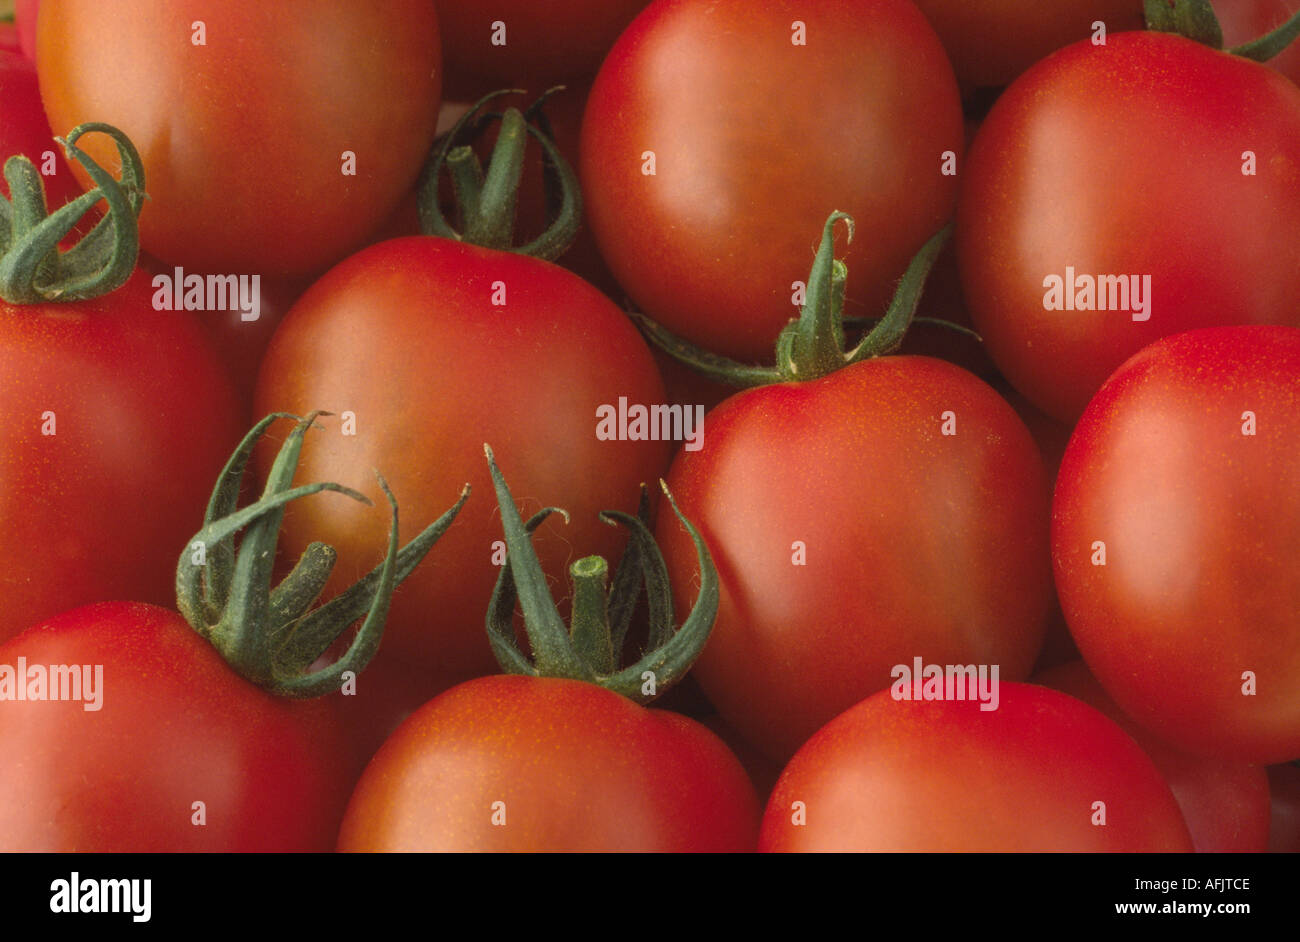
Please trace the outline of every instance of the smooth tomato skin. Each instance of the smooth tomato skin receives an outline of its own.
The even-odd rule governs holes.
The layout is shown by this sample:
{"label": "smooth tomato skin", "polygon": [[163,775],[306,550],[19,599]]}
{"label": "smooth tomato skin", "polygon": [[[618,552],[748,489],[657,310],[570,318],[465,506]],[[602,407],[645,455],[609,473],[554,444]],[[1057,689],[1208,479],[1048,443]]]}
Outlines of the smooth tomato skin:
{"label": "smooth tomato skin", "polygon": [[183,546],[200,529],[211,488],[246,425],[231,383],[192,313],[154,310],[148,275],[138,269],[123,288],[93,301],[14,307],[0,302],[0,500],[0,641],[75,605],[124,597],[160,604],[174,600],[176,561]]}
{"label": "smooth tomato skin", "polygon": [[[665,711],[645,709],[608,690],[579,681],[516,676],[490,676],[458,685],[422,707],[386,742],[366,770],[352,798],[339,835],[338,850],[368,852],[746,852],[755,849],[759,808],[752,784],[737,759],[715,735],[691,719]],[[492,824],[495,802],[504,802],[505,826]]]}
{"label": "smooth tomato skin", "polygon": [[[150,254],[193,270],[293,275],[322,270],[361,244],[388,216],[414,183],[434,136],[441,80],[439,34],[432,0],[394,0],[378,5],[321,4],[308,0],[230,0],[217,4],[195,0],[138,0],[127,18],[115,6],[92,0],[44,0],[38,25],[38,62],[43,100],[53,126],[66,130],[88,120],[105,121],[125,131],[141,153],[149,196],[140,218],[142,245]],[[87,152],[111,171],[119,166],[112,141],[87,141]],[[192,22],[206,23],[206,46],[192,44]],[[355,175],[344,174],[344,153],[355,154]]]}
{"label": "smooth tomato skin", "polygon": [[959,80],[974,86],[1001,86],[1009,83],[1052,52],[1093,35],[1093,22],[1104,21],[1108,35],[1126,30],[1141,30],[1144,26],[1141,3],[1130,0],[1055,0],[1049,4],[1038,0],[915,0],[942,40]]}
{"label": "smooth tomato skin", "polygon": [[[810,739],[786,767],[766,807],[760,837],[761,852],[1190,852],[1193,847],[1177,803],[1157,769],[1133,740],[1103,714],[1071,697],[1036,685],[1001,682],[997,710],[981,711],[977,701],[895,701],[885,689],[834,719]],[[794,802],[803,802],[807,823],[797,827],[792,821]],[[1106,826],[1093,824],[1097,801],[1105,802]]]}
{"label": "smooth tomato skin", "polygon": [[[498,0],[490,5],[477,0],[436,0],[443,41],[448,97],[461,101],[473,101],[485,94],[502,88],[520,88],[535,96],[556,85],[591,79],[621,32],[647,4],[648,0]],[[497,22],[505,23],[505,44],[493,43]]]}
{"label": "smooth tomato skin", "polygon": [[1300,853],[1300,768],[1293,764],[1269,766],[1268,773],[1272,803],[1268,851],[1272,853]]}
{"label": "smooth tomato skin", "polygon": [[[1188,752],[1267,764],[1300,757],[1300,490],[1300,452],[1300,328],[1252,326],[1196,331],[1163,340],[1133,357],[1107,382],[1081,418],[1064,456],[1054,500],[1052,539],[1056,581],[1065,617],[1086,663],[1121,708],[1151,732]],[[1242,695],[1246,670],[1256,675],[1256,694]],[[1243,435],[1246,411],[1255,415],[1256,435]],[[1105,565],[1093,565],[1098,540],[1105,544]]]}
{"label": "smooth tomato skin", "polygon": [[1124,729],[1152,760],[1168,783],[1180,807],[1198,853],[1258,853],[1266,850],[1269,836],[1270,798],[1268,777],[1263,767],[1234,761],[1192,756],[1163,742],[1133,722],[1105,692],[1082,661],[1075,660],[1035,675],[1034,682],[1073,696],[1100,711]]}
{"label": "smooth tomato skin", "polygon": [[36,54],[36,31],[37,17],[41,0],[15,0],[14,7],[14,18],[21,50],[23,54],[34,62]]}
{"label": "smooth tomato skin", "polygon": [[[81,701],[0,701],[0,745],[7,759],[0,767],[0,849],[6,852],[318,852],[330,849],[352,781],[340,772],[339,756],[346,753],[324,702],[280,701],[240,678],[175,612],[139,603],[109,602],[73,609],[0,645],[0,663],[15,667],[20,656],[30,665],[102,665],[102,707],[88,712]],[[205,804],[206,824],[193,824],[198,801]]]}
{"label": "smooth tomato skin", "polygon": [[[1082,42],[1062,50],[1026,73],[1002,95],[981,128],[965,168],[957,215],[957,242],[962,278],[974,323],[1004,376],[1037,407],[1063,421],[1074,421],[1110,373],[1141,348],[1165,335],[1202,327],[1252,323],[1300,324],[1300,106],[1300,89],[1273,71],[1169,34],[1124,33],[1111,36],[1105,48]],[[1127,311],[1045,311],[1045,277],[1064,277],[1068,265],[1079,275],[1150,275],[1152,300],[1148,321],[1134,321]],[[1243,152],[1256,153],[1257,176],[1243,175]],[[1118,133],[1123,126],[1142,133]]]}
{"label": "smooth tomato skin", "polygon": [[[918,357],[888,357],[844,369],[818,381],[762,387],[734,395],[706,417],[702,450],[679,452],[667,481],[683,512],[699,529],[711,550],[721,581],[720,611],[709,643],[693,672],[725,721],[767,753],[783,762],[826,721],[889,683],[892,666],[923,656],[927,663],[999,663],[1003,679],[1028,677],[1041,644],[1050,589],[1047,488],[1035,443],[1011,408],[978,378],[944,361]],[[693,547],[678,521],[661,514],[657,534],[667,562],[680,620],[695,599],[698,577]],[[941,435],[942,413],[955,412],[957,435]],[[796,541],[804,545],[804,564],[795,565]]]}
{"label": "smooth tomato skin", "polygon": [[[641,482],[656,483],[669,462],[671,442],[598,440],[597,407],[603,404],[663,402],[663,386],[649,351],[628,319],[600,292],[563,268],[534,259],[427,236],[383,242],[344,261],[309,289],[284,319],[263,360],[256,400],[258,413],[316,408],[356,414],[356,435],[341,435],[339,417],[319,419],[325,430],[301,456],[298,481],[332,480],[357,488],[383,506],[373,469],[383,472],[401,504],[401,537],[408,540],[452,506],[467,481],[474,494],[424,564],[395,593],[380,658],[395,657],[452,682],[491,673],[495,664],[485,634],[484,619],[497,574],[493,544],[504,539],[482,446],[490,444],[525,518],[545,506],[565,507],[572,523],[553,517],[535,535],[537,551],[555,586],[569,586],[567,564],[594,553],[616,562],[626,534],[597,519],[602,509],[636,510]],[[315,539],[337,547],[340,557],[330,594],[381,562],[387,542],[388,514],[328,495],[297,501],[286,514],[281,547],[294,557]],[[492,305],[497,282],[505,284],[506,306]],[[264,472],[274,454],[260,452]]]}
{"label": "smooth tomato skin", "polygon": [[[582,176],[589,219],[603,257],[618,281],[645,313],[684,338],[717,353],[752,361],[770,360],[778,332],[795,314],[792,284],[807,279],[817,236],[831,211],[840,210],[855,216],[859,237],[842,254],[848,264],[850,313],[879,317],[909,259],[952,215],[957,178],[940,173],[943,152],[962,153],[963,123],[956,81],[936,36],[912,3],[893,0],[806,4],[777,0],[657,0],[627,29],[602,66],[589,98],[582,139]],[[807,46],[793,45],[792,22],[806,22]],[[648,150],[655,154],[655,175],[643,173]]]}

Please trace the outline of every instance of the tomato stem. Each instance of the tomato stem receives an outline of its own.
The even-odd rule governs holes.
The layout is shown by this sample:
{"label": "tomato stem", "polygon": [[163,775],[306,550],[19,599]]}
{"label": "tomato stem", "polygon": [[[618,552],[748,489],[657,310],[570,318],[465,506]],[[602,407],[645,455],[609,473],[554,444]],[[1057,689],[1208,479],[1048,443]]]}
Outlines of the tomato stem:
{"label": "tomato stem", "polygon": [[[124,133],[105,123],[85,123],[72,130],[66,140],[57,138],[69,158],[83,166],[95,185],[91,191],[49,214],[41,176],[27,156],[17,155],[6,160],[4,172],[11,193],[10,200],[0,200],[0,298],[14,305],[87,300],[109,293],[124,284],[135,268],[139,250],[137,219],[144,200],[144,171],[138,152]],[[108,134],[116,144],[122,166],[121,180],[116,180],[76,145],[82,135],[95,132]],[[108,211],[91,232],[65,253],[58,248],[86,213],[102,199],[108,204]]]}
{"label": "tomato stem", "polygon": [[[310,610],[327,583],[337,556],[333,547],[313,542],[279,586],[270,587],[283,510],[291,501],[324,491],[332,491],[369,505],[371,501],[357,491],[329,481],[291,488],[305,434],[322,412],[302,418],[280,413],[263,418],[245,437],[222,470],[205,515],[204,526],[181,553],[176,576],[178,610],[202,637],[212,643],[237,673],[275,695],[301,698],[320,696],[338,689],[346,672],[361,672],[378,649],[392,593],[419,563],[454,520],[470,494],[467,484],[457,504],[399,551],[397,502],[382,475],[376,475],[392,510],[387,554],[382,564],[342,594],[314,610]],[[271,424],[284,417],[298,422],[279,451],[259,500],[241,509],[235,509],[251,453]],[[365,619],[345,654],[329,666],[312,672],[309,667],[362,615]],[[236,552],[234,534],[247,530]]]}
{"label": "tomato stem", "polygon": [[[607,562],[601,557],[586,557],[573,565],[574,595],[572,631],[566,632],[530,538],[532,533],[551,513],[564,512],[550,507],[523,522],[490,448],[484,445],[502,516],[508,555],[493,591],[487,622],[488,638],[503,670],[511,673],[582,680],[600,685],[640,703],[649,703],[684,676],[702,651],[716,619],[720,593],[716,569],[703,539],[681,512],[665,485],[664,492],[695,543],[701,572],[701,587],[694,608],[679,630],[672,630],[672,600],[665,562],[647,525],[649,503],[644,487],[637,517],[611,510],[599,515],[605,523],[629,527],[629,546],[616,571],[610,593],[606,595]],[[619,670],[618,663],[641,585],[645,585],[650,607],[650,635],[646,653],[636,663]],[[531,664],[516,645],[512,619],[516,600],[520,603],[534,659]]]}
{"label": "tomato stem", "polygon": [[[492,100],[506,94],[523,94],[516,89],[494,92],[478,101],[440,141],[423,172],[420,183],[418,207],[423,231],[427,234],[549,260],[561,257],[577,236],[581,218],[581,196],[577,176],[557,148],[541,110],[546,100],[563,87],[550,90],[524,112],[512,107],[501,113],[479,113]],[[544,152],[548,207],[554,210],[550,226],[538,238],[522,246],[513,245],[516,210],[526,148],[530,136],[538,141]],[[463,137],[477,138],[493,119],[501,124],[486,175],[469,145],[453,146]],[[439,183],[444,167],[451,175],[462,232],[457,232],[445,219],[439,200]]]}
{"label": "tomato stem", "polygon": [[1300,35],[1300,12],[1297,12],[1286,22],[1264,36],[1252,41],[1228,50],[1231,54],[1260,62],[1268,61],[1288,48]]}
{"label": "tomato stem", "polygon": [[1215,49],[1223,49],[1223,35],[1220,25],[1209,0],[1144,0],[1144,16],[1148,30],[1174,33]]}

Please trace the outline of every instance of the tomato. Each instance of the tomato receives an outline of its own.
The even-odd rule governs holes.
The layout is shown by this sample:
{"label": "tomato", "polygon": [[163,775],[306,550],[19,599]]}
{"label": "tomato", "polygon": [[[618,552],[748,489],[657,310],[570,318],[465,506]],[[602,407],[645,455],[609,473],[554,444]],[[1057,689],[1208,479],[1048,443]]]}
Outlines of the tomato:
{"label": "tomato", "polygon": [[[1005,679],[1024,679],[1031,669],[1041,643],[1049,592],[1047,488],[1035,443],[1012,409],[984,383],[950,363],[922,357],[888,357],[866,361],[807,383],[782,383],[739,392],[706,416],[702,449],[678,453],[667,481],[683,513],[698,526],[712,553],[722,582],[718,620],[694,674],[725,720],[761,749],[782,761],[828,720],[890,682],[892,666],[921,657],[937,663],[998,663]],[[695,549],[675,521],[661,519],[657,532],[680,608],[694,599]],[[950,412],[956,435],[942,434]]]}
{"label": "tomato", "polygon": [[1141,0],[1056,0],[1050,4],[1036,0],[914,0],[941,37],[960,81],[977,86],[999,86],[1008,84],[1051,52],[1094,34],[1094,22],[1104,22],[1108,35],[1126,30],[1141,30],[1144,25]]}
{"label": "tomato", "polygon": [[1054,502],[1052,539],[1057,585],[1066,620],[1086,662],[1118,705],[1145,728],[1188,752],[1256,763],[1282,762],[1300,756],[1300,516],[1300,451],[1300,329],[1247,326],[1196,331],[1161,340],[1132,358],[1107,382],[1081,418],[1063,460]]}
{"label": "tomato", "polygon": [[242,420],[233,387],[191,312],[155,311],[149,278],[139,269],[122,288],[96,300],[16,307],[0,301],[0,528],[0,641],[72,606],[118,597],[166,604],[173,596],[176,551],[199,527],[210,486],[239,437]]}
{"label": "tomato", "polygon": [[96,681],[98,706],[82,687],[83,700],[14,700],[13,686],[0,702],[0,747],[7,759],[0,766],[0,850],[45,852],[322,851],[331,847],[351,783],[339,770],[339,744],[324,702],[279,701],[241,678],[175,613],[144,604],[113,602],[77,608],[39,625],[0,646],[0,672],[40,666],[89,666]]}
{"label": "tomato", "polygon": [[36,32],[37,16],[41,0],[15,0],[14,7],[14,17],[21,49],[24,55],[34,61],[36,53]]}
{"label": "tomato", "polygon": [[[802,748],[785,769],[768,804],[760,833],[760,851],[1007,852],[1188,852],[1193,848],[1175,798],[1152,762],[1120,728],[1096,710],[1065,694],[1029,684],[1001,683],[997,709],[985,712],[975,700],[897,700],[883,690],[828,723]],[[794,825],[800,802],[806,824]]]}
{"label": "tomato", "polygon": [[1225,853],[1244,852],[1264,852],[1268,843],[1270,814],[1269,783],[1264,768],[1238,762],[1192,756],[1169,746],[1133,723],[1106,694],[1083,662],[1077,660],[1037,675],[1034,681],[1073,696],[1104,713],[1134,739],[1155,764],[1170,786],[1184,816],[1197,852]]}
{"label": "tomato", "polygon": [[[12,52],[0,51],[0,98],[5,104],[0,110],[0,162],[14,155],[26,155],[41,172],[48,206],[53,210],[81,195],[83,190],[68,168],[62,149],[55,141],[41,103],[35,67],[27,60]],[[0,175],[0,194],[10,197],[8,183]],[[61,135],[70,131],[72,126],[58,130]]]}
{"label": "tomato", "polygon": [[[1270,69],[1170,34],[1126,33],[1111,36],[1103,48],[1085,41],[1069,47],[1030,70],[1001,96],[979,132],[965,170],[957,216],[957,239],[962,278],[976,328],[1005,377],[1035,405],[1061,420],[1074,420],[1110,373],[1139,349],[1163,336],[1199,327],[1247,323],[1300,323],[1300,89]],[[1102,287],[1104,310],[1047,310],[1079,297],[1073,289],[1052,298],[1048,279]],[[1141,291],[1141,305],[1125,292],[1102,277]],[[1252,154],[1256,175],[1243,174]]]}
{"label": "tomato", "polygon": [[[86,120],[105,121],[122,129],[136,143],[146,167],[149,196],[140,220],[143,248],[158,258],[193,270],[290,275],[319,271],[362,243],[413,185],[433,139],[440,94],[440,52],[435,12],[428,0],[393,0],[379,5],[321,4],[306,0],[228,0],[219,4],[190,0],[139,0],[127,18],[113,5],[91,0],[44,0],[38,25],[38,63],[45,106],[53,126],[70,128]],[[110,171],[118,166],[110,146],[87,150]]]}
{"label": "tomato", "polygon": [[[636,19],[609,54],[593,86],[582,131],[582,178],[589,219],[602,255],[619,283],[646,314],[681,337],[717,353],[746,360],[770,359],[777,333],[796,313],[793,284],[805,279],[815,243],[807,241],[834,209],[852,214],[863,234],[848,250],[850,315],[879,317],[908,261],[952,213],[956,177],[941,173],[944,152],[961,157],[963,128],[957,85],[936,36],[912,3],[901,0],[854,0],[832,4],[794,5],[778,0],[658,0]],[[799,23],[806,29],[806,45],[797,45]]]}
{"label": "tomato", "polygon": [[341,851],[740,852],[754,850],[759,809],[754,790],[737,759],[718,738],[696,722],[666,711],[646,709],[591,683],[544,677],[492,676],[460,684],[422,707],[388,740],[368,766],[348,806],[337,844]]}
{"label": "tomato", "polygon": [[591,78],[620,33],[646,5],[648,0],[500,0],[488,5],[478,0],[435,0],[443,38],[449,96],[462,101],[473,101],[494,90],[513,87],[537,94],[552,86]]}
{"label": "tomato", "polygon": [[[544,500],[571,512],[568,526],[555,516],[536,536],[537,549],[552,579],[564,579],[574,547],[615,559],[624,537],[596,517],[602,509],[635,510],[641,483],[656,481],[668,463],[670,442],[598,439],[596,410],[602,405],[663,403],[664,391],[651,355],[633,326],[604,295],[566,270],[536,259],[427,236],[381,242],[341,263],[308,290],[283,320],[263,360],[256,400],[258,414],[326,405],[341,416],[319,421],[328,431],[300,463],[300,479],[337,481],[378,499],[372,468],[380,468],[402,498],[403,522],[436,518],[469,480],[476,492],[442,542],[438,559],[412,576],[394,596],[386,639],[377,661],[396,660],[427,671],[432,695],[435,675],[456,681],[490,672],[495,668],[483,626],[501,555],[499,523],[482,454],[485,441],[513,469],[515,492],[529,517]],[[340,558],[332,591],[377,563],[389,521],[366,508],[310,498],[287,509],[283,545],[296,554],[316,539],[337,547]],[[355,434],[340,434],[344,411],[355,414]]]}
{"label": "tomato", "polygon": [[[1225,48],[1231,48],[1245,44],[1263,36],[1285,23],[1291,16],[1300,11],[1300,0],[1213,0],[1213,7],[1222,28]],[[1300,44],[1293,42],[1289,47],[1265,63],[1300,84]]]}

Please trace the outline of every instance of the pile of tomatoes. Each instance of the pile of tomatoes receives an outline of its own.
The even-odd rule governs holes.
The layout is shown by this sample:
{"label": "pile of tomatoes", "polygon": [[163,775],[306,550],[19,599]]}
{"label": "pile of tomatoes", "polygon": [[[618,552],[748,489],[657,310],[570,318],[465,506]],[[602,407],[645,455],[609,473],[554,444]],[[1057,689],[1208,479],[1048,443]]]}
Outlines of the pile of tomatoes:
{"label": "pile of tomatoes", "polygon": [[18,0],[0,55],[0,573],[0,851],[53,851],[1251,851],[1300,850],[1300,40],[1300,0],[497,0],[130,0]]}

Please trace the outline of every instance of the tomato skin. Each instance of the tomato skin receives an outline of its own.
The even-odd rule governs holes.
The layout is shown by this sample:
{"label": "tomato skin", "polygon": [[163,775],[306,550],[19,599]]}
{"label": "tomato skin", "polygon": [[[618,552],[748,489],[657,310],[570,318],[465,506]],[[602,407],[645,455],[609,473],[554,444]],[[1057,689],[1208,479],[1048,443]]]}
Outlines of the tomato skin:
{"label": "tomato skin", "polygon": [[[921,655],[929,663],[999,663],[1003,679],[1028,677],[1041,643],[1050,588],[1047,489],[1036,445],[1010,406],[973,375],[943,361],[919,357],[888,357],[852,366],[817,381],[759,387],[734,396],[707,416],[702,450],[679,453],[667,481],[680,506],[708,543],[722,582],[719,614],[709,643],[693,672],[726,721],[771,756],[784,761],[826,721],[889,683],[892,667]],[[691,542],[676,520],[660,517],[657,535],[668,565],[680,620],[694,599],[698,583]],[[942,412],[955,412],[958,435],[941,436]],[[805,564],[795,566],[796,540],[806,546]]]}
{"label": "tomato skin", "polygon": [[[1300,0],[1213,0],[1212,6],[1220,22],[1224,38],[1224,47],[1230,49],[1253,41],[1279,27],[1300,9]],[[1300,84],[1300,45],[1294,43],[1264,64]]]}
{"label": "tomato skin", "polygon": [[[40,171],[45,166],[44,153],[54,152],[53,174],[42,176],[48,208],[52,211],[82,194],[83,190],[69,169],[60,146],[55,141],[41,103],[36,70],[33,64],[16,53],[0,50],[0,98],[5,104],[0,110],[0,163],[15,155],[27,156]],[[7,181],[0,174],[0,191],[7,199],[10,194]],[[70,126],[58,132],[63,136],[70,130]]]}
{"label": "tomato skin", "polygon": [[[193,270],[288,275],[319,271],[362,243],[388,216],[413,184],[433,139],[440,94],[440,49],[435,10],[429,0],[393,0],[379,5],[321,4],[308,0],[230,0],[217,4],[194,0],[138,0],[127,18],[114,6],[93,0],[44,0],[38,25],[38,61],[43,99],[52,124],[65,131],[87,120],[105,121],[123,130],[140,150],[150,197],[140,218],[142,246],[152,255]],[[90,141],[86,152],[111,170],[119,166],[112,142]],[[192,45],[192,22],[206,23],[206,46]],[[343,154],[355,153],[355,175],[344,174]]]}
{"label": "tomato skin", "polygon": [[[490,92],[505,88],[519,88],[536,95],[553,86],[591,78],[621,32],[647,4],[648,0],[497,0],[489,5],[477,0],[436,0],[443,40],[448,96],[456,100],[473,101]],[[505,44],[493,44],[494,26],[498,22],[506,24]]]}
{"label": "tomato skin", "polygon": [[[937,38],[912,3],[898,0],[854,0],[810,5],[779,0],[658,0],[636,19],[609,54],[593,86],[583,127],[582,176],[589,219],[602,254],[616,278],[645,313],[684,338],[715,352],[747,360],[770,360],[778,332],[798,311],[792,304],[792,283],[806,280],[817,234],[831,211],[840,209],[856,218],[859,237],[841,254],[849,267],[848,314],[879,316],[912,255],[952,214],[956,177],[940,174],[943,152],[962,153],[963,124],[957,86]],[[791,23],[805,20],[808,46],[793,45]],[[655,154],[655,176],[643,174],[647,150]]]}
{"label": "tomato skin", "polygon": [[36,54],[36,31],[37,17],[41,0],[15,0],[14,7],[14,17],[21,51],[29,59],[34,61]]}
{"label": "tomato skin", "polygon": [[[547,573],[559,585],[568,585],[567,563],[594,552],[616,561],[626,535],[596,517],[605,509],[636,510],[641,482],[656,482],[668,463],[671,442],[598,440],[596,408],[627,396],[630,403],[661,403],[665,392],[649,351],[628,319],[600,292],[563,268],[539,260],[431,237],[412,237],[374,245],[340,264],[307,291],[282,322],[263,361],[256,400],[258,412],[323,408],[356,413],[356,435],[341,435],[339,417],[318,420],[326,430],[301,457],[298,481],[333,480],[356,488],[383,505],[373,469],[381,469],[401,504],[404,541],[453,504],[467,480],[475,492],[426,565],[415,571],[395,593],[380,658],[393,657],[454,682],[489,673],[495,668],[483,624],[497,572],[492,545],[503,539],[482,445],[490,443],[526,518],[543,506],[562,506],[571,513],[571,524],[554,517],[536,533],[535,544]],[[326,497],[298,501],[287,510],[281,546],[295,556],[315,539],[337,547],[341,558],[329,594],[381,563],[389,524],[387,513]],[[506,287],[506,306],[491,304],[498,281]],[[274,455],[259,453],[263,473]]]}
{"label": "tomato skin", "polygon": [[[885,689],[826,724],[792,759],[777,784],[762,820],[760,852],[1191,852],[1191,841],[1173,795],[1151,761],[1123,731],[1101,713],[1064,694],[1034,685],[1002,682],[997,710],[981,711],[976,701],[895,701]],[[798,800],[806,807],[806,825],[792,825],[792,804]],[[1106,826],[1092,824],[1096,801],[1106,803]]]}
{"label": "tomato skin", "polygon": [[[0,645],[0,663],[16,668],[20,656],[30,665],[103,665],[102,706],[89,712],[80,701],[0,701],[0,745],[7,759],[0,767],[0,848],[7,852],[244,852],[327,851],[331,846],[350,782],[336,770],[341,747],[331,728],[328,707],[320,702],[280,701],[243,680],[174,612],[139,603],[113,602],[75,608]],[[198,800],[206,805],[206,825],[191,823]]]}
{"label": "tomato skin", "polygon": [[[1300,757],[1300,493],[1294,485],[1300,478],[1300,329],[1248,326],[1197,331],[1162,340],[1133,357],[1107,382],[1081,418],[1063,460],[1054,500],[1052,542],[1057,586],[1065,617],[1086,663],[1121,708],[1151,732],[1188,752],[1266,764]],[[1244,671],[1255,672],[1256,694],[1243,696]],[[1243,435],[1246,411],[1257,416],[1256,435]],[[1105,544],[1106,565],[1093,565],[1098,540]]]}
{"label": "tomato skin", "polygon": [[[964,288],[976,328],[1005,376],[1036,406],[1061,420],[1074,421],[1104,380],[1131,355],[1162,336],[1201,327],[1251,323],[1300,324],[1300,143],[1300,89],[1271,70],[1169,34],[1125,33],[1111,36],[1104,48],[1085,42],[1064,49],[1026,73],[1001,96],[979,132],[967,163],[957,213],[957,244]],[[1045,311],[1045,277],[1064,278],[1068,265],[1079,275],[1150,276],[1152,304],[1145,322],[1119,311]],[[1257,176],[1243,175],[1243,150],[1257,154]],[[1141,134],[1116,133],[1118,116]]]}
{"label": "tomato skin", "polygon": [[0,641],[74,605],[125,597],[162,604],[174,598],[176,559],[188,539],[199,530],[212,484],[241,435],[244,422],[231,383],[191,313],[154,310],[149,276],[138,270],[123,287],[93,301],[14,307],[0,302],[0,522]]}
{"label": "tomato skin", "polygon": [[1164,743],[1129,719],[1107,694],[1082,661],[1076,660],[1036,675],[1034,682],[1071,695],[1104,713],[1134,739],[1155,764],[1168,783],[1181,809],[1198,853],[1258,853],[1266,850],[1269,836],[1270,798],[1268,777],[1263,767],[1230,761],[1191,756]]}
{"label": "tomato skin", "polygon": [[1268,773],[1272,803],[1268,852],[1273,853],[1300,853],[1300,768],[1292,764],[1270,766]]}
{"label": "tomato skin", "polygon": [[[461,684],[422,707],[390,738],[371,762],[352,797],[338,838],[340,851],[639,852],[746,852],[755,848],[759,807],[754,790],[738,760],[715,735],[693,720],[665,711],[645,709],[601,687],[577,681],[517,676],[491,676]],[[504,802],[505,826],[492,824],[495,802]]]}

